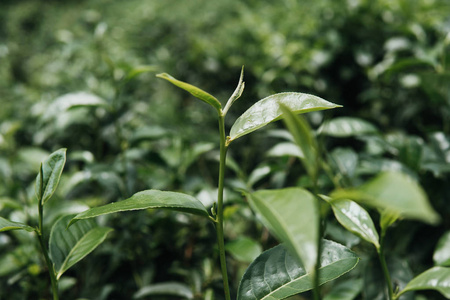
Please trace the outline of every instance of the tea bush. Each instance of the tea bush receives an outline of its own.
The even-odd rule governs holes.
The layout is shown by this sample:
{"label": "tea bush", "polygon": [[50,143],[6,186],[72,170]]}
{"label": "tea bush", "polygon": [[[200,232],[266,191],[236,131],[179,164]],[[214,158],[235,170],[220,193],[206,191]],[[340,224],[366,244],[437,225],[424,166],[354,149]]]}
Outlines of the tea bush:
{"label": "tea bush", "polygon": [[[260,99],[277,92],[296,91],[311,93],[345,107],[331,111],[306,114],[326,166],[318,171],[317,192],[330,195],[337,188],[347,189],[359,187],[384,171],[402,172],[420,184],[441,220],[437,226],[406,219],[391,225],[385,239],[385,254],[394,285],[403,288],[412,278],[435,265],[448,265],[446,258],[450,213],[448,206],[450,159],[449,14],[449,1],[293,1],[232,3],[225,1],[45,1],[7,1],[0,3],[0,213],[2,217],[34,227],[37,219],[34,187],[40,164],[56,149],[67,148],[67,162],[58,188],[45,208],[44,227],[49,229],[59,217],[128,198],[139,191],[149,189],[182,192],[196,197],[209,209],[216,198],[219,167],[215,111],[153,76],[164,71],[211,92],[219,99],[227,99],[235,88],[238,70],[245,64],[245,92],[229,112],[225,122],[227,132],[239,115]],[[156,290],[179,289],[179,297],[224,297],[214,227],[204,218],[160,210],[148,210],[104,216],[96,221],[101,225],[114,228],[104,243],[60,278],[60,293],[63,298],[125,299],[156,284],[176,282],[175,286],[156,286]],[[298,159],[299,150],[282,123],[278,122],[234,142],[228,153],[224,200],[225,243],[232,296],[236,295],[241,278],[250,263],[263,250],[270,249],[279,243],[260,222],[241,192],[297,186],[314,192],[314,183]],[[40,248],[34,235],[23,231],[0,233],[0,299],[50,298],[46,261],[34,251]],[[361,259],[355,270],[320,288],[325,299],[383,299],[387,297],[376,251],[366,240],[343,229],[333,215],[331,207],[322,200],[321,213],[325,237],[351,248]],[[403,294],[400,299],[441,299],[442,295],[434,290]],[[367,209],[378,231],[380,215],[375,209]],[[339,289],[352,291],[346,296],[337,296]],[[160,299],[172,299],[176,296],[159,295]]]}

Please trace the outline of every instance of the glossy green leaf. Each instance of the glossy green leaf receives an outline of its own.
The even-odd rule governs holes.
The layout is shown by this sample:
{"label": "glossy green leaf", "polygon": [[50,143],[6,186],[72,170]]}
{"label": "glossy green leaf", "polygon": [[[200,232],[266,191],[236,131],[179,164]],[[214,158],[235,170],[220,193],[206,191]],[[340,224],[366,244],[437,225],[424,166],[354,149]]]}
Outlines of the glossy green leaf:
{"label": "glossy green leaf", "polygon": [[446,231],[439,240],[436,247],[433,257],[433,261],[434,261],[436,265],[450,267],[450,231]]}
{"label": "glossy green leaf", "polygon": [[[262,253],[247,269],[239,285],[237,300],[273,300],[284,299],[290,296],[313,289],[313,282],[311,274],[307,272],[301,263],[287,251],[284,245],[279,245]],[[340,244],[323,239],[319,273],[319,286],[337,278],[353,269],[360,259],[354,253]]]}
{"label": "glossy green leaf", "polygon": [[36,183],[35,188],[37,198],[41,201],[42,205],[51,198],[57,187],[65,164],[66,158],[66,149],[63,148],[56,151],[51,154],[43,163],[40,171],[36,179]]}
{"label": "glossy green leaf", "polygon": [[132,197],[122,201],[110,203],[103,206],[92,208],[75,216],[70,223],[71,225],[78,220],[92,218],[97,216],[119,212],[148,209],[162,208],[209,217],[207,210],[201,202],[195,198],[189,195],[175,192],[152,190],[147,190],[134,194]]}
{"label": "glossy green leaf", "polygon": [[192,290],[185,284],[176,282],[166,282],[162,283],[158,283],[150,285],[145,286],[140,289],[133,295],[133,299],[138,299],[149,296],[158,296],[156,295],[179,297],[186,299],[193,299],[194,297]]}
{"label": "glossy green leaf", "polygon": [[351,178],[355,174],[356,168],[358,164],[358,155],[352,149],[348,148],[337,148],[331,152],[329,156],[338,173],[342,175],[347,176]]}
{"label": "glossy green leaf", "polygon": [[67,215],[58,219],[53,226],[50,235],[49,246],[50,256],[54,265],[57,279],[59,279],[63,273],[90,253],[99,245],[103,242],[108,234],[113,229],[105,227],[98,227],[93,220],[83,220],[74,225],[69,228],[66,227],[74,215]]}
{"label": "glossy green leaf", "polygon": [[250,263],[258,257],[262,253],[262,248],[260,244],[256,241],[250,238],[244,237],[240,237],[242,238],[226,243],[225,249],[236,259],[240,261]]}
{"label": "glossy green leaf", "polygon": [[431,206],[425,193],[419,184],[405,174],[394,172],[386,172],[380,174],[368,182],[357,188],[334,191],[331,198],[340,199],[350,199],[356,201],[360,201],[365,204],[383,209],[390,213],[397,214],[404,218],[420,220],[432,224],[439,223],[440,217]]}
{"label": "glossy green leaf", "polygon": [[410,281],[407,285],[398,295],[401,295],[409,291],[420,290],[437,290],[448,299],[450,299],[450,268],[447,268],[438,266],[430,269],[420,274]]}
{"label": "glossy green leaf", "polygon": [[348,117],[338,117],[325,122],[318,130],[319,133],[335,137],[346,137],[377,133],[377,128],[368,122],[358,118]]}
{"label": "glossy green leaf", "polygon": [[335,108],[340,106],[315,96],[302,93],[280,93],[278,94],[274,94],[259,101],[253,105],[236,120],[230,131],[229,142],[250,133],[272,122],[279,120],[283,117],[280,104],[283,104],[296,114],[304,113],[308,112]]}
{"label": "glossy green leaf", "polygon": [[266,155],[270,157],[274,157],[291,156],[302,158],[304,157],[304,155],[301,150],[296,144],[289,142],[282,142],[275,145],[270,149],[266,152]]}
{"label": "glossy green leaf", "polygon": [[333,210],[335,216],[339,223],[348,230],[353,233],[372,244],[377,248],[379,248],[379,235],[369,214],[366,210],[355,202],[350,200],[344,199],[338,200],[333,200],[329,202]]}
{"label": "glossy green leaf", "polygon": [[170,82],[176,86],[190,93],[195,97],[209,104],[214,107],[217,111],[220,111],[222,107],[221,108],[221,103],[213,96],[206,92],[192,85],[178,80],[166,73],[162,73],[157,75],[155,75],[159,78],[161,78],[166,80]]}
{"label": "glossy green leaf", "polygon": [[275,236],[282,241],[292,254],[302,262],[308,272],[313,271],[317,258],[317,248],[319,220],[319,216],[317,199],[311,193],[304,189],[298,188],[287,188],[278,190],[261,190],[248,195],[249,201],[252,207],[258,214],[261,218],[263,222]]}
{"label": "glossy green leaf", "polygon": [[297,144],[303,153],[303,157],[300,158],[308,173],[310,177],[314,180],[316,177],[318,171],[317,160],[317,143],[314,136],[312,135],[312,131],[309,125],[301,116],[297,116],[286,106],[283,103],[280,108],[284,116],[284,122],[286,126],[292,135],[296,144]]}
{"label": "glossy green leaf", "polygon": [[8,220],[4,218],[0,217],[0,232],[8,231],[13,230],[25,230],[29,232],[32,232],[36,229],[25,224]]}

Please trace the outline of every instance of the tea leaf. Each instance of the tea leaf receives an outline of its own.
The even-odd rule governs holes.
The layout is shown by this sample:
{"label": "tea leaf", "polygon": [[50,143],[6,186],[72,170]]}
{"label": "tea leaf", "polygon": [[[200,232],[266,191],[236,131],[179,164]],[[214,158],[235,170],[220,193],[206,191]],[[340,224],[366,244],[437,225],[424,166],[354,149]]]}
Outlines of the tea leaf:
{"label": "tea leaf", "polygon": [[356,298],[361,292],[363,284],[362,279],[347,279],[347,280],[334,286],[333,287],[330,291],[323,299],[324,300],[341,300],[343,299],[348,300],[352,300]]}
{"label": "tea leaf", "polygon": [[105,227],[98,227],[93,220],[84,220],[66,229],[68,222],[72,219],[73,215],[66,215],[57,220],[51,230],[49,244],[50,256],[54,264],[57,279],[59,279],[63,273],[90,253],[99,245],[103,242],[108,234],[113,229]]}
{"label": "tea leaf", "polygon": [[316,263],[317,257],[317,249],[319,218],[317,199],[308,191],[300,188],[287,188],[278,190],[261,190],[248,195],[250,204],[255,211],[260,215],[265,226],[283,242],[288,249],[298,260],[302,262],[308,272],[312,272]]}
{"label": "tea leaf", "polygon": [[368,122],[364,120],[358,118],[348,117],[338,117],[325,122],[322,125],[318,130],[319,133],[335,137],[345,137],[356,136],[364,134],[371,134],[379,132],[378,131],[375,126]]}
{"label": "tea leaf", "polygon": [[332,194],[332,198],[339,199],[345,198],[364,203],[368,205],[384,209],[393,214],[397,214],[402,218],[417,219],[432,224],[439,223],[440,217],[431,206],[425,193],[419,184],[406,175],[398,172],[385,172],[377,176],[365,184],[355,189],[338,190]]}
{"label": "tea leaf", "polygon": [[377,248],[381,247],[379,246],[379,237],[371,217],[366,210],[355,202],[345,199],[339,199],[341,200],[328,201],[332,208],[335,216],[339,223],[348,230],[353,233],[372,244]]}
{"label": "tea leaf", "polygon": [[302,93],[289,93],[281,93],[272,95],[259,101],[253,105],[236,120],[230,131],[229,142],[265,126],[270,123],[281,119],[284,116],[279,105],[282,104],[289,108],[293,113],[297,114],[320,110],[336,108],[341,106],[327,101],[316,96]]}
{"label": "tea leaf", "polygon": [[284,122],[292,135],[294,140],[301,150],[304,157],[300,157],[300,158],[308,173],[311,178],[315,179],[318,171],[317,164],[317,143],[315,139],[312,135],[312,131],[308,124],[301,116],[297,116],[286,106],[282,104],[280,107],[283,113],[284,117]]}
{"label": "tea leaf", "polygon": [[44,162],[41,167],[39,174],[37,175],[35,189],[37,198],[41,201],[42,205],[51,198],[57,187],[65,164],[66,158],[66,149],[62,148],[52,153]]}
{"label": "tea leaf", "polygon": [[[287,251],[284,245],[279,245],[262,253],[247,269],[239,285],[237,300],[273,300],[284,299],[290,296],[310,290],[313,288],[312,274],[308,273],[300,262]],[[360,259],[354,253],[340,244],[323,239],[320,265],[319,282],[320,285],[337,278],[353,269]]]}
{"label": "tea leaf", "polygon": [[439,291],[443,295],[448,299],[450,299],[450,268],[441,267],[437,266],[430,269],[420,274],[410,281],[407,285],[397,296],[399,296],[409,291],[418,290],[430,290],[430,289]]}
{"label": "tea leaf", "polygon": [[174,192],[154,190],[147,190],[135,194],[131,197],[125,200],[104,205],[105,206],[95,207],[76,215],[71,221],[69,226],[76,222],[78,220],[92,218],[97,216],[119,212],[138,210],[146,209],[163,208],[208,217],[210,217],[206,209],[200,201],[190,195]]}
{"label": "tea leaf", "polygon": [[436,249],[433,256],[433,260],[437,266],[438,265],[443,266],[450,267],[450,250],[449,252],[450,246],[450,231],[448,231],[442,235],[437,244]]}
{"label": "tea leaf", "polygon": [[218,112],[222,109],[221,104],[215,97],[204,91],[190,84],[181,81],[176,79],[170,75],[166,73],[162,73],[155,76],[164,79],[170,82],[176,86],[190,93],[195,97],[209,104],[215,108]]}
{"label": "tea leaf", "polygon": [[8,220],[4,218],[0,217],[0,232],[8,231],[13,230],[25,230],[29,232],[32,232],[36,229],[25,224]]}

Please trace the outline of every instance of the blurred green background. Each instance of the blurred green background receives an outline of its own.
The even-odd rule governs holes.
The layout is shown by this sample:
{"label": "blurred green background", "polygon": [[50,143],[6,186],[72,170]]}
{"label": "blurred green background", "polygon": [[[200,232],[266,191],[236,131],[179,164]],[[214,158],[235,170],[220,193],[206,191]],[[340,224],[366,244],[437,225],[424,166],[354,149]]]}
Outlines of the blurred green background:
{"label": "blurred green background", "polygon": [[[241,65],[245,66],[246,90],[227,116],[228,125],[256,101],[274,93],[292,91],[311,93],[345,107],[329,112],[308,114],[308,120],[315,129],[326,119],[342,116],[361,118],[376,127],[376,133],[347,138],[331,137],[321,140],[343,185],[356,185],[382,170],[401,170],[418,180],[444,221],[440,226],[430,227],[414,222],[400,223],[388,238],[394,267],[414,275],[432,265],[432,254],[438,239],[450,226],[449,190],[450,154],[450,2],[446,0],[343,0],[213,1],[139,0],[115,1],[1,0],[0,5],[0,216],[33,224],[35,213],[34,181],[41,161],[57,148],[68,147],[68,159],[61,185],[46,214],[48,228],[59,214],[83,211],[88,207],[122,199],[146,188],[182,191],[196,196],[208,207],[214,201],[218,161],[218,138],[214,111],[188,94],[154,77],[155,73],[164,72],[209,91],[224,103],[237,85]],[[106,243],[65,275],[61,283],[63,299],[128,299],[143,287],[160,282],[182,282],[199,300],[212,291],[221,299],[221,282],[213,227],[203,220],[177,213],[150,211],[111,216],[97,221],[115,228]],[[296,185],[308,187],[308,179],[297,161],[287,155],[282,124],[273,124],[269,128],[236,142],[229,151],[230,163],[227,185],[225,220],[230,255],[231,283],[235,293],[241,274],[254,256],[244,256],[273,246],[276,242],[255,219],[238,191],[238,187],[271,188]],[[43,258],[35,254],[36,240],[31,233],[15,232],[0,235],[0,299],[48,299],[50,294]],[[365,259],[351,276],[366,280],[357,299],[380,299],[374,278],[364,278],[364,267],[371,268],[371,248],[330,221],[328,237],[355,248]],[[332,190],[332,184],[324,179],[321,183],[322,190]],[[249,241],[249,248],[235,247],[241,241]],[[440,299],[438,294],[430,292],[425,299]],[[147,299],[176,299],[153,296]]]}

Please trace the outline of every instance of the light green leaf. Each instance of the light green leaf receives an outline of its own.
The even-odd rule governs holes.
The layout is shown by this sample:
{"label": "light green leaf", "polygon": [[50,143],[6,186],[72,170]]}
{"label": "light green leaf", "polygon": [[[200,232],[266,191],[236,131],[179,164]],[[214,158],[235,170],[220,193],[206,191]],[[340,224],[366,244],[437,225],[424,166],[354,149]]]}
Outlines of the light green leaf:
{"label": "light green leaf", "polygon": [[65,164],[66,158],[66,149],[62,148],[52,153],[44,162],[41,167],[41,169],[36,179],[35,189],[37,198],[41,201],[42,205],[51,198],[57,187]]}
{"label": "light green leaf", "polygon": [[319,133],[335,137],[345,137],[356,136],[366,134],[373,134],[378,132],[375,126],[368,122],[358,118],[348,117],[338,117],[325,122],[318,130]]}
{"label": "light green leaf", "polygon": [[404,289],[398,294],[399,296],[409,291],[418,290],[437,290],[448,299],[450,299],[450,268],[441,267],[437,266],[430,269],[420,274],[410,281]]}
{"label": "light green leaf", "polygon": [[278,190],[261,190],[248,195],[249,201],[252,207],[260,216],[265,226],[267,226],[272,233],[279,238],[298,260],[302,262],[308,272],[312,272],[316,263],[317,257],[317,248],[319,220],[319,216],[317,199],[308,191],[300,188],[287,188]]}
{"label": "light green leaf", "polygon": [[244,67],[242,67],[240,76],[238,84],[235,90],[232,95],[227,102],[225,107],[223,111],[223,113],[225,116],[229,109],[236,100],[241,97],[242,94],[245,86],[244,80],[243,82]]}
{"label": "light green leaf", "polygon": [[36,229],[25,224],[8,220],[4,218],[0,217],[0,232],[8,231],[13,230],[25,230],[29,232],[32,232]]}
{"label": "light green leaf", "polygon": [[270,149],[266,152],[266,155],[270,157],[294,156],[295,157],[304,158],[304,155],[300,149],[296,144],[289,142],[282,142],[275,145]]}
{"label": "light green leaf", "polygon": [[250,238],[244,237],[240,237],[242,238],[226,243],[225,249],[236,259],[240,261],[250,263],[258,257],[262,253],[262,248],[260,244],[256,241]]}
{"label": "light green leaf", "polygon": [[103,242],[108,234],[113,229],[105,227],[98,227],[93,220],[85,220],[81,221],[67,229],[68,222],[72,219],[73,215],[67,215],[58,219],[53,226],[50,235],[49,246],[50,256],[54,265],[57,279],[59,279],[63,273],[90,253],[99,245]]}
{"label": "light green leaf", "polygon": [[259,101],[253,105],[237,119],[231,129],[230,133],[229,142],[250,133],[272,122],[279,120],[283,117],[280,104],[283,104],[296,114],[304,113],[314,111],[335,108],[341,106],[312,95],[301,93],[281,93],[277,94],[274,94]]}
{"label": "light green leaf", "polygon": [[389,227],[396,221],[399,219],[399,213],[390,211],[391,210],[384,209],[381,213],[380,223],[381,231],[382,232],[386,232]]}
{"label": "light green leaf", "polygon": [[164,79],[170,82],[176,86],[190,93],[195,97],[209,104],[215,108],[219,113],[221,109],[221,104],[215,97],[204,91],[192,85],[178,80],[166,73],[162,73],[155,76]]}
{"label": "light green leaf", "polygon": [[355,174],[356,168],[358,164],[358,156],[352,149],[348,148],[337,148],[331,152],[329,156],[333,164],[336,168],[338,173],[351,178]]}
{"label": "light green leaf", "polygon": [[74,223],[78,220],[92,218],[102,215],[119,212],[148,209],[162,208],[194,214],[206,217],[209,217],[207,210],[201,202],[195,198],[189,195],[175,192],[162,191],[156,190],[147,190],[134,194],[132,197],[122,201],[112,203],[102,206],[92,208],[75,216],[71,221],[70,225]]}
{"label": "light green leaf", "polygon": [[386,172],[380,174],[368,182],[357,188],[335,191],[331,196],[335,199],[349,199],[367,204],[385,210],[390,213],[399,215],[400,217],[420,220],[430,224],[435,224],[440,221],[440,217],[431,206],[425,193],[419,184],[406,175],[398,172]]}
{"label": "light green leaf", "polygon": [[300,157],[301,160],[307,171],[309,175],[313,180],[316,178],[318,169],[317,162],[317,143],[315,139],[312,134],[312,130],[308,124],[301,116],[297,116],[286,106],[282,104],[280,107],[283,113],[284,117],[284,122],[286,126],[292,135],[294,140],[301,150],[304,157]]}
{"label": "light green leaf", "polygon": [[186,285],[182,283],[174,282],[166,282],[162,283],[158,283],[150,285],[145,286],[140,289],[133,295],[133,299],[139,299],[147,296],[156,295],[164,295],[168,296],[181,297],[187,299],[193,299],[194,297],[192,290]]}
{"label": "light green leaf", "polygon": [[433,257],[433,261],[434,261],[436,265],[450,267],[450,231],[446,231],[439,240],[436,247]]}
{"label": "light green leaf", "polygon": [[380,247],[379,242],[379,238],[378,234],[371,217],[366,210],[355,202],[345,199],[338,200],[333,200],[329,202],[333,210],[335,216],[339,223],[348,230],[353,233],[372,244],[378,249]]}
{"label": "light green leaf", "polygon": [[[300,262],[287,251],[284,245],[279,245],[264,252],[249,266],[244,275],[239,286],[237,300],[273,300],[284,299],[290,296],[310,290],[313,288],[312,274],[308,273]],[[348,272],[354,268],[360,259],[354,253],[340,244],[327,240],[323,240],[319,273],[319,285],[335,279]]]}

